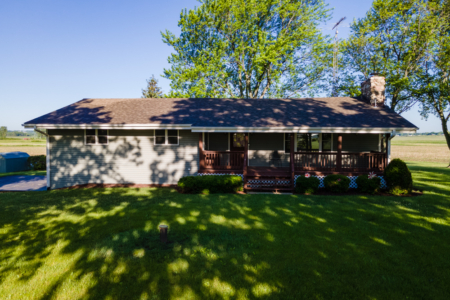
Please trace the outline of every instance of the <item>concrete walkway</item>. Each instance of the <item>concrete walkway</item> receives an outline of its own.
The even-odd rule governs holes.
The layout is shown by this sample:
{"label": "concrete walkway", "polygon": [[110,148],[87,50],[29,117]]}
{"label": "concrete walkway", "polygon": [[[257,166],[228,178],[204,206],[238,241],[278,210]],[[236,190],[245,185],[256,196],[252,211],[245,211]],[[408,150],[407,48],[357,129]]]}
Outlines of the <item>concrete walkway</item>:
{"label": "concrete walkway", "polygon": [[47,185],[46,176],[39,176],[17,175],[10,176],[0,177],[0,192],[11,191],[47,191]]}

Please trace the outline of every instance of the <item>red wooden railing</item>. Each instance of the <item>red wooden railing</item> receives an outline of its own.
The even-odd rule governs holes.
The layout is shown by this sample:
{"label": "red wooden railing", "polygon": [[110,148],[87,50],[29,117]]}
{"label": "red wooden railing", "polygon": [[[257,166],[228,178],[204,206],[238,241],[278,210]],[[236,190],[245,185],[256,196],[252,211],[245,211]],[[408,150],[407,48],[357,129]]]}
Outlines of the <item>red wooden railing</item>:
{"label": "red wooden railing", "polygon": [[338,172],[342,171],[349,172],[362,172],[371,171],[378,172],[383,171],[386,166],[387,160],[385,153],[358,153],[318,152],[294,152],[294,165],[295,171],[327,171]]}
{"label": "red wooden railing", "polygon": [[203,167],[209,169],[214,169],[223,170],[228,169],[235,170],[239,170],[243,169],[244,165],[244,151],[202,151],[201,158]]}

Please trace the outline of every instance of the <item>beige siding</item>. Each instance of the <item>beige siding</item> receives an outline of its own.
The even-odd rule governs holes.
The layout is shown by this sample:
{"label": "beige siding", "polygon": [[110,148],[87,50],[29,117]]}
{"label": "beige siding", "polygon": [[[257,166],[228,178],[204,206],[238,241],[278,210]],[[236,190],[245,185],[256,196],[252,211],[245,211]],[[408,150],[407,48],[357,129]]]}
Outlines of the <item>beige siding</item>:
{"label": "beige siding", "polygon": [[180,177],[197,174],[198,168],[198,133],[180,130],[179,145],[154,145],[153,130],[110,130],[109,145],[84,145],[84,130],[54,130],[49,132],[51,149],[51,188],[58,188],[89,183],[116,184],[176,184]]}
{"label": "beige siding", "polygon": [[257,166],[288,167],[289,165],[290,154],[284,152],[284,133],[251,133],[249,137],[249,166]]}
{"label": "beige siding", "polygon": [[[379,151],[379,134],[342,134],[342,151],[349,152],[362,152]],[[337,152],[337,144],[338,134],[333,134],[333,150]]]}

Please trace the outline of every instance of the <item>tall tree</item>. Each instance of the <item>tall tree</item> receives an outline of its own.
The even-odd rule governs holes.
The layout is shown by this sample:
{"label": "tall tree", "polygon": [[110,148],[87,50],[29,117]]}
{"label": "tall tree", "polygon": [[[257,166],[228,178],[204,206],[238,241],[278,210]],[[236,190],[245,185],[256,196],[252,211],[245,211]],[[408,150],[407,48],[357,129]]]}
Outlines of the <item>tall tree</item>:
{"label": "tall tree", "polygon": [[153,74],[152,77],[148,80],[147,81],[147,88],[142,90],[142,98],[163,98],[164,96],[162,90],[158,85],[158,81]]}
{"label": "tall tree", "polygon": [[430,12],[436,18],[434,23],[438,29],[438,33],[435,41],[429,51],[427,59],[421,70],[419,77],[420,79],[414,90],[415,95],[421,100],[421,114],[426,118],[431,114],[437,116],[441,123],[442,129],[449,149],[450,151],[450,134],[448,124],[450,117],[450,0],[440,1],[434,1],[436,8]]}
{"label": "tall tree", "polygon": [[179,37],[168,31],[162,33],[163,41],[174,48],[175,52],[167,59],[172,66],[164,71],[164,77],[171,80],[171,96],[194,97],[218,97],[261,98],[269,96],[286,97],[305,95],[307,90],[310,94],[321,88],[325,81],[324,75],[331,62],[328,39],[322,35],[318,27],[320,22],[328,19],[329,13],[323,0],[201,0],[201,5],[196,9],[182,11],[179,23],[182,32]]}
{"label": "tall tree", "polygon": [[437,29],[430,11],[435,5],[432,1],[414,0],[375,0],[364,18],[354,21],[351,26],[352,34],[342,45],[343,51],[343,74],[340,86],[341,93],[355,95],[359,94],[359,84],[372,73],[378,73],[386,77],[386,96],[391,108],[400,113],[409,110],[418,100],[412,92],[413,88],[416,84],[422,66],[427,57],[427,52],[434,39]]}
{"label": "tall tree", "polygon": [[7,127],[5,126],[1,126],[0,129],[0,139],[5,139],[7,135]]}

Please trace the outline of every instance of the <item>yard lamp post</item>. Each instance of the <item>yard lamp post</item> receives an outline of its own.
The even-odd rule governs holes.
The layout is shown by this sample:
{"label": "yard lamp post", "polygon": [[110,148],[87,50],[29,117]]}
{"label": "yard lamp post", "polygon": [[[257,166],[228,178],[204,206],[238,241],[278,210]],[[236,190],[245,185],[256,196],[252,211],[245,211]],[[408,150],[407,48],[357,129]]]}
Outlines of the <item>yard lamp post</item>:
{"label": "yard lamp post", "polygon": [[160,241],[163,243],[167,243],[167,238],[168,226],[166,225],[159,225],[160,233]]}

